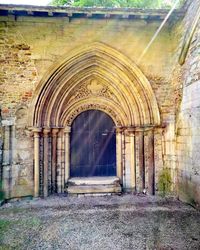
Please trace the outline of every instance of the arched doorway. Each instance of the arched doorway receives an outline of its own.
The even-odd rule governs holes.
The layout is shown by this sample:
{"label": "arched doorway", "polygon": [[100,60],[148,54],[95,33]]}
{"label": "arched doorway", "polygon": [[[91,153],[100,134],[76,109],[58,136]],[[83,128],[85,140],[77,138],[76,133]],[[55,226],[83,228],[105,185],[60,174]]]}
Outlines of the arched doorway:
{"label": "arched doorway", "polygon": [[[53,192],[63,193],[67,186],[67,192],[69,192],[68,187],[69,181],[73,176],[77,176],[76,171],[73,174],[73,165],[84,163],[80,158],[78,163],[73,160],[74,150],[72,146],[73,142],[72,140],[74,131],[72,127],[73,122],[78,124],[79,122],[73,121],[80,115],[88,110],[95,111],[100,110],[110,116],[116,127],[116,153],[112,154],[116,159],[116,166],[115,171],[107,173],[105,169],[101,174],[97,169],[98,164],[94,165],[95,160],[88,161],[88,173],[81,173],[80,168],[78,172],[78,178],[84,175],[87,177],[92,176],[92,179],[101,179],[103,178],[93,178],[94,175],[110,175],[116,172],[116,175],[125,191],[130,190],[142,191],[145,187],[149,192],[153,194],[155,189],[155,169],[158,162],[158,158],[154,153],[154,149],[157,148],[156,139],[154,143],[154,136],[162,136],[162,127],[160,130],[160,116],[156,98],[152,89],[151,85],[137,66],[128,58],[115,49],[100,43],[94,43],[74,50],[66,55],[50,69],[37,86],[34,96],[30,111],[30,120],[33,127],[34,143],[34,196],[44,195],[45,196]],[[81,148],[83,143],[83,137],[80,131],[79,142],[79,151],[84,152]],[[89,145],[83,150],[95,151],[90,148],[94,144],[86,142]],[[96,121],[92,124],[94,128],[97,124]],[[72,169],[70,174],[70,165],[71,163]],[[89,191],[93,194],[93,189]],[[97,148],[99,144],[95,144]],[[102,159],[106,159],[105,155]],[[83,125],[80,119],[80,124]],[[91,172],[91,167],[94,168]],[[90,132],[86,130],[85,133]],[[103,179],[110,179],[107,177]]]}
{"label": "arched doorway", "polygon": [[113,121],[110,116],[103,112],[98,110],[89,110],[83,112],[75,118],[72,124],[70,142],[70,177],[83,177],[106,176],[116,176],[116,142],[115,125]]}

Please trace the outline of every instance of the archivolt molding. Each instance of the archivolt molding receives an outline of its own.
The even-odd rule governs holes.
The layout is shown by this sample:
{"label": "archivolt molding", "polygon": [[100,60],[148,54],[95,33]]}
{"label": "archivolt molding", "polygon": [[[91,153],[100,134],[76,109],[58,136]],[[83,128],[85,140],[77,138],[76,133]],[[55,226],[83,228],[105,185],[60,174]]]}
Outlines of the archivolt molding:
{"label": "archivolt molding", "polygon": [[99,109],[109,114],[113,119],[117,125],[130,126],[159,125],[160,121],[159,111],[155,97],[150,84],[143,74],[128,58],[109,46],[99,43],[95,43],[90,45],[76,49],[47,72],[36,89],[34,99],[32,105],[33,112],[32,121],[32,125],[37,126],[63,126],[70,125],[73,119],[80,113],[88,109]]}
{"label": "archivolt molding", "polygon": [[116,112],[107,106],[102,104],[93,103],[91,104],[85,104],[79,105],[79,106],[74,108],[68,112],[66,113],[68,113],[65,118],[64,122],[67,126],[71,126],[75,118],[81,113],[87,110],[99,110],[104,112],[108,114],[113,120],[116,126],[123,126],[123,122],[120,118]]}

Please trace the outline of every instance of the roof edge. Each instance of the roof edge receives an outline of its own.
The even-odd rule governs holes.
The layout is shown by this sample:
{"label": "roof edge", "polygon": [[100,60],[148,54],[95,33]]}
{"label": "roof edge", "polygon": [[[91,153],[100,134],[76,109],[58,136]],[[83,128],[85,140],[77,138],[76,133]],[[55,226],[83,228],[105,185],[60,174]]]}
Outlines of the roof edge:
{"label": "roof edge", "polygon": [[[150,9],[128,8],[116,8],[94,7],[67,7],[43,6],[21,5],[4,4],[0,4],[0,16],[14,15],[15,16],[26,16],[59,17],[57,16],[66,17],[70,17],[74,18],[78,17],[87,18],[109,18],[130,19],[156,19],[161,20],[165,18],[169,11],[168,9]],[[172,13],[172,18],[178,19],[184,17],[186,10],[183,8],[177,9]]]}

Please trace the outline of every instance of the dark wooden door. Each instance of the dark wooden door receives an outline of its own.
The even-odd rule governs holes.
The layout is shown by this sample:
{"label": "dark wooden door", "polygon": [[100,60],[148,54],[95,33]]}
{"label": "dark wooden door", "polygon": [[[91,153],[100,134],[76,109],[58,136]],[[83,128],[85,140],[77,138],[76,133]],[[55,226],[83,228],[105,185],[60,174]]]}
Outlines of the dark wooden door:
{"label": "dark wooden door", "polygon": [[70,142],[70,177],[81,177],[104,176],[116,176],[116,141],[115,126],[113,120],[105,113],[101,111],[95,110],[90,110],[82,113],[75,119],[72,125],[71,137]]}

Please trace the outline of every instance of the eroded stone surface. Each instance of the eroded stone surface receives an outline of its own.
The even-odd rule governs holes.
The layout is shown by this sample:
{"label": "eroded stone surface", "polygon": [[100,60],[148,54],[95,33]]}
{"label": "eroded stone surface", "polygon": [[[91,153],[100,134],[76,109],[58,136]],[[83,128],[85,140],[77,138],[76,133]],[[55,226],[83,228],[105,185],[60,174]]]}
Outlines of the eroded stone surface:
{"label": "eroded stone surface", "polygon": [[[173,191],[178,192],[181,198],[189,201],[194,204],[200,202],[199,188],[200,184],[200,159],[199,155],[200,133],[200,111],[199,107],[200,79],[199,69],[200,65],[199,50],[200,29],[199,22],[191,43],[188,55],[183,66],[178,65],[178,60],[183,43],[199,5],[199,0],[195,0],[187,3],[188,8],[183,19],[183,13],[177,16],[173,15],[168,23],[167,22],[157,38],[144,57],[137,61],[160,25],[166,12],[160,12],[160,19],[147,20],[144,16],[140,18],[118,20],[106,17],[99,19],[89,19],[86,14],[84,18],[58,17],[51,15],[47,17],[39,17],[27,12],[27,16],[18,15],[16,19],[12,10],[9,15],[0,17],[0,103],[2,111],[2,126],[0,130],[0,144],[3,144],[3,158],[1,152],[0,156],[2,167],[1,174],[3,178],[4,189],[7,198],[34,195],[33,146],[32,133],[28,127],[33,125],[29,118],[30,114],[34,108],[30,106],[39,94],[36,90],[42,78],[47,80],[50,76],[49,69],[65,55],[66,57],[72,50],[98,42],[116,50],[136,64],[146,77],[151,86],[157,102],[161,120],[160,127],[154,130],[155,191],[159,192],[159,179],[164,167],[169,169],[171,177]],[[150,133],[145,130],[136,132],[126,130],[124,142],[126,149],[117,149],[118,163],[123,161],[122,154],[127,156],[124,168],[123,181],[126,188],[136,188],[139,193],[145,188],[149,192],[148,187],[152,180],[148,177],[153,174],[148,160],[153,158],[149,140]],[[53,184],[53,190],[56,182],[59,192],[63,191],[64,179],[67,175],[63,163],[69,160],[69,152],[63,151],[66,146],[66,138],[70,138],[65,135],[65,142],[59,131],[57,152],[52,153],[51,146],[43,151],[43,135],[41,135],[39,149],[41,153],[40,162],[40,189],[43,193],[43,166],[44,152],[47,156],[46,161],[50,158],[52,154],[54,159],[59,158],[54,172],[57,177]],[[90,96],[92,94],[96,97],[100,93],[102,98],[109,98],[120,104],[113,91],[111,92],[103,81],[102,84],[87,88],[82,85],[78,85],[83,87],[76,95],[70,96],[72,103],[77,98]],[[71,123],[75,115],[82,110],[90,108],[105,108],[100,101],[98,104],[87,104],[71,113]],[[52,145],[53,137],[53,127],[48,135],[47,144]],[[136,97],[144,104],[146,99],[137,92]],[[112,109],[107,107],[107,111],[120,123]],[[140,117],[146,117],[148,108],[140,113]],[[51,183],[50,163],[47,178]],[[146,178],[142,180],[141,171],[145,172]],[[135,140],[135,154],[131,152]],[[142,151],[146,152],[144,158],[140,157]],[[52,188],[50,182],[48,187],[51,194]],[[145,144],[141,145],[141,137]],[[135,112],[137,120],[139,115]],[[140,168],[145,165],[145,170]],[[151,10],[148,16],[152,16]],[[47,111],[45,107],[43,114]],[[142,12],[138,15],[146,14]],[[132,84],[136,84],[135,79]],[[122,136],[118,136],[121,141]],[[118,168],[120,173],[122,168]],[[145,185],[140,184],[145,181]],[[51,10],[47,9],[47,13]],[[67,158],[64,154],[68,154]]]}
{"label": "eroded stone surface", "polygon": [[[185,63],[182,68],[183,68],[183,74],[182,78],[183,88],[183,95],[180,107],[180,111],[177,115],[177,137],[176,141],[177,163],[178,186],[179,194],[181,198],[188,201],[193,204],[200,203],[200,156],[199,152],[200,138],[200,66],[200,19],[197,24],[196,30],[192,40],[190,48]],[[199,1],[192,1],[188,10],[187,15],[184,20],[184,25],[188,30],[192,24],[192,16],[197,15],[197,7],[200,3]]]}

